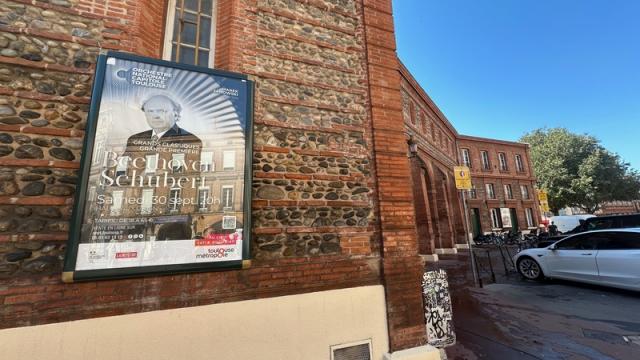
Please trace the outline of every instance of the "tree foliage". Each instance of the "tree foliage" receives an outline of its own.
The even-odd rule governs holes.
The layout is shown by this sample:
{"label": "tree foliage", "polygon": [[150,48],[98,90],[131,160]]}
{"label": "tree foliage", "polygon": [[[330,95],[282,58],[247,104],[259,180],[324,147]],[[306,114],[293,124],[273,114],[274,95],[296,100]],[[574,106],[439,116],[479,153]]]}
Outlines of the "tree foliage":
{"label": "tree foliage", "polygon": [[555,212],[564,206],[579,207],[589,213],[595,212],[603,202],[618,200],[631,200],[640,199],[640,174],[626,163],[616,154],[606,150],[594,136],[571,133],[564,128],[536,129],[524,135],[519,141],[531,144],[531,157],[539,188],[547,190],[551,210]]}

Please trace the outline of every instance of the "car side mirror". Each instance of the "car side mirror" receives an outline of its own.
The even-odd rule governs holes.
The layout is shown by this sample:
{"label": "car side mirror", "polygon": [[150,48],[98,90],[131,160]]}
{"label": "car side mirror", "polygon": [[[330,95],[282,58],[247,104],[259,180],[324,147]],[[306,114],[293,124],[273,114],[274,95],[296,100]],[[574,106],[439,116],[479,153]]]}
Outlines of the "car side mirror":
{"label": "car side mirror", "polygon": [[558,248],[557,247],[555,244],[553,244],[549,246],[548,249],[554,251]]}

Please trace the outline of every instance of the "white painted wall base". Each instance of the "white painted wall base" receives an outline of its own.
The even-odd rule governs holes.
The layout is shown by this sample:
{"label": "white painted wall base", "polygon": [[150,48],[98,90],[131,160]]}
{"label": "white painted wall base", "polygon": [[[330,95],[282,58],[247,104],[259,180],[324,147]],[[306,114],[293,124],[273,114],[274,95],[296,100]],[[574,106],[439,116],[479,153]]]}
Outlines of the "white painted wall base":
{"label": "white painted wall base", "polygon": [[457,254],[457,249],[455,248],[436,248],[435,250],[436,254]]}
{"label": "white painted wall base", "polygon": [[4,360],[82,359],[103,360],[128,360],[223,359],[228,360],[275,359],[331,359],[330,346],[371,339],[374,359],[381,360],[389,350],[384,292],[383,286],[367,286],[347,289],[176,309],[19,328],[0,330],[0,357]]}
{"label": "white painted wall base", "polygon": [[423,261],[428,262],[438,262],[439,260],[438,255],[436,254],[432,254],[428,255],[420,255]]}
{"label": "white painted wall base", "polygon": [[384,354],[384,360],[440,360],[441,358],[439,349],[429,345],[424,346],[411,348],[403,350],[389,354]]}
{"label": "white painted wall base", "polygon": [[469,249],[469,244],[456,244],[456,249]]}

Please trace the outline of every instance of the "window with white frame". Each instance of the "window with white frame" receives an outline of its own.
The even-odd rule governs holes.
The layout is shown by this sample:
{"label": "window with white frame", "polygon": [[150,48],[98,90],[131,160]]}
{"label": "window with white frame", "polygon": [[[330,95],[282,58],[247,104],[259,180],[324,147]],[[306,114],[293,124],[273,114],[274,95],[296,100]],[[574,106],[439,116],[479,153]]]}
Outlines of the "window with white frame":
{"label": "window with white frame", "polygon": [[533,227],[535,226],[533,220],[533,212],[531,208],[526,208],[525,210],[527,225],[529,227]]}
{"label": "window with white frame", "polygon": [[521,195],[522,193],[522,198],[526,200],[530,199],[528,187],[527,185],[520,185]]}
{"label": "window with white frame", "polygon": [[485,170],[490,170],[491,168],[490,162],[489,159],[489,155],[487,151],[481,151],[482,168]]}
{"label": "window with white frame", "polygon": [[215,171],[214,167],[213,156],[213,152],[201,152],[200,159],[200,171],[203,172],[211,172]]}
{"label": "window with white frame", "polygon": [[494,184],[492,183],[489,183],[485,184],[487,196],[488,199],[495,199],[495,193]]}
{"label": "window with white frame", "polygon": [[129,156],[123,156],[118,159],[116,169],[116,176],[118,176],[126,174],[126,172],[130,158]]}
{"label": "window with white frame", "polygon": [[508,170],[508,166],[507,161],[506,154],[502,152],[501,151],[498,155],[500,167],[501,172],[502,171],[506,171]]}
{"label": "window with white frame", "polygon": [[468,191],[470,200],[471,199],[476,199],[477,197],[477,192],[475,184],[472,184],[472,188]]}
{"label": "window with white frame", "polygon": [[154,189],[143,189],[142,192],[142,200],[140,213],[144,215],[147,215],[152,213],[152,202],[154,191]]}
{"label": "window with white frame", "polygon": [[172,188],[170,191],[169,197],[168,201],[169,209],[172,212],[178,211],[180,209],[181,199],[181,189],[179,188]]}
{"label": "window with white frame", "polygon": [[116,216],[121,214],[122,208],[123,198],[124,192],[122,191],[113,191],[112,194],[112,203],[110,209],[110,215],[112,216]]}
{"label": "window with white frame", "polygon": [[499,208],[491,208],[491,216],[492,228],[502,228],[502,224],[501,213]]}
{"label": "window with white frame", "polygon": [[234,189],[233,185],[224,185],[221,192],[222,196],[222,201],[223,209],[226,210],[231,210],[233,207],[233,191]]}
{"label": "window with white frame", "polygon": [[229,151],[224,151],[223,154],[223,170],[234,170],[235,168],[236,157],[235,159],[236,152],[233,149]]}
{"label": "window with white frame", "polygon": [[504,191],[506,199],[513,199],[513,193],[511,184],[504,184]]}
{"label": "window with white frame", "polygon": [[516,170],[519,172],[524,172],[524,167],[522,159],[522,157],[520,154],[516,154],[515,157],[516,166]]}
{"label": "window with white frame", "polygon": [[184,172],[185,168],[185,154],[183,153],[173,153],[172,156],[171,164],[172,170],[174,173],[180,173]]}
{"label": "window with white frame", "polygon": [[208,187],[200,187],[198,190],[198,208],[201,210],[206,210],[207,208],[207,199],[208,201],[210,191]]}
{"label": "window with white frame", "polygon": [[182,63],[210,67],[214,65],[216,18],[216,0],[169,0],[168,5],[163,58]]}
{"label": "window with white frame", "polygon": [[146,173],[153,173],[157,170],[158,158],[158,154],[155,154],[151,155],[146,155],[145,170]]}
{"label": "window with white frame", "polygon": [[463,165],[468,167],[471,168],[471,163],[469,149],[462,149],[462,163]]}

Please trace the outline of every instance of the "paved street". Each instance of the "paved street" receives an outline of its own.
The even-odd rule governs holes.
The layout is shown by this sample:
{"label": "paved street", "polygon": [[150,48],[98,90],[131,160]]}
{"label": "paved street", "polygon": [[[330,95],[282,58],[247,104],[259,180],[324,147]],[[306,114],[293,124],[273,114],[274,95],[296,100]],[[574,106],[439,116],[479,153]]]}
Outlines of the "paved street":
{"label": "paved street", "polygon": [[470,274],[462,272],[467,268],[468,255],[450,256],[442,261],[441,267],[449,269],[457,339],[457,345],[447,349],[448,359],[640,359],[640,294],[636,293],[561,281],[531,282],[522,280],[516,273],[504,277],[504,273],[498,274],[497,283],[486,285],[482,289],[464,286],[470,284]]}

